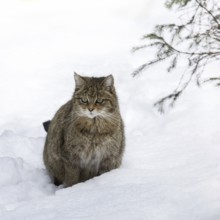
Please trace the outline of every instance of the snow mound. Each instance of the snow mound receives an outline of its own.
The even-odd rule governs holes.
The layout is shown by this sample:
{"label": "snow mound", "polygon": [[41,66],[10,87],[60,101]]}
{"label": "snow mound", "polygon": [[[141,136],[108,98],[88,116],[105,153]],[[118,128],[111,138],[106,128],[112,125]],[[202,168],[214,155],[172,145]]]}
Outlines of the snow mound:
{"label": "snow mound", "polygon": [[0,183],[0,209],[7,210],[13,209],[21,202],[29,201],[40,197],[54,193],[55,187],[52,183],[45,169],[43,169],[42,156],[42,148],[43,138],[30,138],[19,135],[7,130],[2,133],[0,137],[0,165],[1,169],[0,176],[1,174]]}
{"label": "snow mound", "polygon": [[35,138],[23,136],[15,133],[9,130],[4,130],[0,136],[0,146],[1,146],[0,150],[0,154],[1,156],[14,157],[18,157],[22,158],[27,162],[37,167],[42,167],[43,169],[42,155],[44,140],[44,138]]}
{"label": "snow mound", "polygon": [[1,173],[0,184],[0,198],[1,196],[0,205],[1,209],[5,210],[9,210],[13,209],[21,202],[29,201],[33,199],[39,198],[43,196],[53,194],[55,187],[51,183],[49,177],[44,169],[38,169],[34,167],[27,163],[25,163],[23,159],[19,158],[1,157],[0,160]]}

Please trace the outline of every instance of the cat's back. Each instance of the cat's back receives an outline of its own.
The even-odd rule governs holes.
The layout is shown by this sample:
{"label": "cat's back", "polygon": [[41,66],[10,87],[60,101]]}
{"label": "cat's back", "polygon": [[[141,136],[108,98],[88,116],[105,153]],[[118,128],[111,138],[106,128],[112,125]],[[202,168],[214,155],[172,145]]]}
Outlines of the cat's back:
{"label": "cat's back", "polygon": [[60,107],[53,118],[49,127],[48,134],[48,135],[56,129],[64,128],[70,117],[70,113],[72,109],[72,105],[71,100],[69,101]]}
{"label": "cat's back", "polygon": [[44,162],[45,160],[47,165],[47,161],[51,156],[49,155],[53,155],[54,152],[58,152],[58,150],[61,146],[64,140],[64,130],[66,130],[67,124],[67,123],[69,120],[70,114],[72,107],[71,101],[68,101],[68,102],[59,108],[52,120],[49,126],[48,132],[46,138],[44,149]]}

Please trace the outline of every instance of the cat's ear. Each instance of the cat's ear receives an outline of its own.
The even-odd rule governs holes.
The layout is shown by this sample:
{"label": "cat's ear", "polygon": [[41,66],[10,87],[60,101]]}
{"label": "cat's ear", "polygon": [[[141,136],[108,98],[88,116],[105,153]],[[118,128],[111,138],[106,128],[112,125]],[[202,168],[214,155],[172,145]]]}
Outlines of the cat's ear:
{"label": "cat's ear", "polygon": [[82,78],[84,77],[82,77],[75,72],[74,72],[75,86],[77,90],[79,88],[85,84],[85,80]]}
{"label": "cat's ear", "polygon": [[111,88],[114,84],[114,79],[112,75],[108,75],[110,76],[106,76],[103,83],[105,84],[103,85],[107,88]]}

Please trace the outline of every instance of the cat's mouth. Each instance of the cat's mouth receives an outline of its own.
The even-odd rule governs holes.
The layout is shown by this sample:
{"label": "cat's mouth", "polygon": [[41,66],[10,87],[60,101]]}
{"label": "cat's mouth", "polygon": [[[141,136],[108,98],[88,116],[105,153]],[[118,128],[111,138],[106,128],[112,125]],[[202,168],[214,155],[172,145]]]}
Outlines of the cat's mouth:
{"label": "cat's mouth", "polygon": [[91,119],[98,118],[105,118],[106,117],[106,113],[105,115],[102,111],[98,111],[94,110],[94,111],[85,110],[81,112],[81,116],[86,117]]}
{"label": "cat's mouth", "polygon": [[85,116],[86,114],[86,118],[87,117],[92,119],[98,116],[99,116],[99,114],[95,112],[86,112]]}
{"label": "cat's mouth", "polygon": [[95,113],[91,112],[90,111],[89,115],[92,119],[93,118],[97,116]]}

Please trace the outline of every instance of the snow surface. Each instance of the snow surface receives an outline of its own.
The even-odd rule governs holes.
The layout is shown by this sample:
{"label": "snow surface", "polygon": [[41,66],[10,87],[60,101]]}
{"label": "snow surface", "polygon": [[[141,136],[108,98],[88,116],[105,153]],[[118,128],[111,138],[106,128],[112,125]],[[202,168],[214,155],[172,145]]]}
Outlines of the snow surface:
{"label": "snow surface", "polygon": [[[106,220],[220,220],[220,119],[219,115],[220,103],[220,90],[209,85],[199,88],[191,86],[177,103],[175,108],[168,110],[165,115],[160,115],[152,106],[156,100],[174,88],[181,73],[166,74],[164,64],[148,70],[141,76],[133,79],[130,73],[145,60],[146,53],[130,54],[131,47],[138,45],[140,36],[150,30],[155,23],[169,21],[171,15],[163,7],[162,1],[131,0],[127,1],[78,0],[74,1],[48,0],[12,0],[0,2],[0,98],[1,102],[0,119],[0,220],[79,220],[83,219]],[[40,122],[50,119],[58,108],[70,98],[74,89],[73,70],[80,74],[97,76],[114,74],[122,114],[126,127],[126,150],[121,168],[68,188],[56,187],[51,183],[42,161],[42,152],[46,134]]]}

